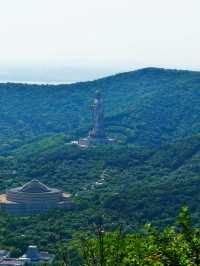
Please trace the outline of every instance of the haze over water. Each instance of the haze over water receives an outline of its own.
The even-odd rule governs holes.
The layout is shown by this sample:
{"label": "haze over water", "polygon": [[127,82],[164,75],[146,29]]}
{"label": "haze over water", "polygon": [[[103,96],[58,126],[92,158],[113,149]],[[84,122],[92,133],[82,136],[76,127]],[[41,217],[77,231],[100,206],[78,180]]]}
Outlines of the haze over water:
{"label": "haze over water", "polygon": [[154,0],[149,1],[145,0],[83,0],[59,0],[55,1],[47,0],[14,0],[1,1],[0,18],[0,34],[1,38],[0,49],[0,81],[6,81],[50,83],[69,83],[73,82],[91,80],[112,74],[147,67],[161,67],[196,70],[200,70],[200,18],[199,14],[200,6],[200,0],[170,0],[166,1]]}

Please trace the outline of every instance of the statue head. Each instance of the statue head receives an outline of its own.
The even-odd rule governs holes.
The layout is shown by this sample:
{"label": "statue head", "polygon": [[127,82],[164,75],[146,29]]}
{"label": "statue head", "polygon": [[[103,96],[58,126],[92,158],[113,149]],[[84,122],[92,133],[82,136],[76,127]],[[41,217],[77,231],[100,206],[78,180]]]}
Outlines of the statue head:
{"label": "statue head", "polygon": [[96,90],[95,94],[95,98],[100,99],[101,98],[101,94],[100,90]]}

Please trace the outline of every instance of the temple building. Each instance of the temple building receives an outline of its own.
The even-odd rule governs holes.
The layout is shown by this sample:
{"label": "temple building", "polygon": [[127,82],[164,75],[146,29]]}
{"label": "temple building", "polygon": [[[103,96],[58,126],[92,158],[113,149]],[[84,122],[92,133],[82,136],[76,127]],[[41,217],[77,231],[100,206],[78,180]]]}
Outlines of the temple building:
{"label": "temple building", "polygon": [[32,265],[46,263],[51,264],[53,261],[55,257],[55,255],[53,254],[49,254],[48,252],[44,252],[40,251],[39,250],[36,245],[30,245],[27,250],[25,254],[21,257],[20,256],[19,260],[24,261],[29,265],[29,264]]}
{"label": "temple building", "polygon": [[37,247],[38,246],[30,245],[24,255],[18,258],[12,258],[9,256],[10,252],[6,251],[3,252],[9,254],[5,256],[0,256],[0,266],[20,266],[31,265],[29,266],[36,265],[40,265],[44,263],[46,265],[45,263],[48,263],[48,265],[51,265],[55,257],[55,255],[54,254],[50,254],[47,252],[40,251]]}
{"label": "temple building", "polygon": [[67,209],[72,207],[72,204],[70,200],[70,194],[64,193],[60,190],[55,188],[51,188],[45,185],[38,180],[34,179],[20,187],[17,187],[6,191],[6,194],[0,195],[0,210],[6,212],[10,214],[21,215],[23,216],[37,214],[46,212],[52,209],[65,208]]}
{"label": "temple building", "polygon": [[100,92],[101,91],[96,91],[93,104],[92,106],[93,126],[93,127],[89,132],[88,136],[85,138],[80,139],[78,142],[79,145],[84,147],[85,146],[104,144],[108,144],[113,142],[113,139],[111,139],[106,136],[104,122],[104,104],[102,96]]}

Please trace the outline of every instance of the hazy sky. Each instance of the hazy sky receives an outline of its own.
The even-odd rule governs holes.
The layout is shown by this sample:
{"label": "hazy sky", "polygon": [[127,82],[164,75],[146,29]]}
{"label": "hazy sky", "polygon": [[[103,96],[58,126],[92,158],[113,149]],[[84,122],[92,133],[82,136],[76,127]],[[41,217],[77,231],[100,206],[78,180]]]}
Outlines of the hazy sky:
{"label": "hazy sky", "polygon": [[100,76],[147,66],[156,66],[200,70],[200,0],[0,0],[0,80],[60,81],[68,81],[92,79]]}

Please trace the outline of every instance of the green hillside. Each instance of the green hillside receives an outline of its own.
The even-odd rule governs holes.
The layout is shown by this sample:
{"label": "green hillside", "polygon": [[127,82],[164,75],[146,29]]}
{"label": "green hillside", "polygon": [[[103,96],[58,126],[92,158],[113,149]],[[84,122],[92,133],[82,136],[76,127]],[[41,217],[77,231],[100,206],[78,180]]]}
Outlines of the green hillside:
{"label": "green hillside", "polygon": [[[33,178],[38,178],[51,186],[61,187],[65,190],[70,192],[76,200],[94,204],[103,207],[103,211],[116,215],[120,214],[125,219],[137,224],[142,223],[148,220],[154,221],[158,224],[167,223],[175,217],[180,207],[186,204],[190,206],[194,217],[194,221],[198,222],[197,218],[200,213],[198,205],[199,199],[199,187],[200,135],[157,149],[147,149],[121,145],[97,147],[83,150],[76,146],[68,145],[67,138],[64,134],[60,134],[53,137],[43,138],[34,143],[25,145],[13,151],[6,157],[0,157],[1,168],[6,172],[11,172],[10,176],[2,176],[0,186],[2,191],[6,188],[19,185]],[[103,181],[99,180],[103,172],[105,172],[105,177]],[[96,181],[104,184],[95,185]]]}
{"label": "green hillside", "polygon": [[101,90],[105,100],[106,118],[106,128],[109,134],[117,138],[119,142],[126,143],[133,143],[146,146],[159,146],[166,143],[173,142],[178,139],[190,136],[199,132],[200,128],[200,121],[199,117],[200,105],[200,91],[199,87],[200,77],[200,72],[169,70],[151,68],[148,68],[140,70],[124,73],[90,82],[86,82],[69,85],[38,85],[16,84],[9,83],[5,84],[0,84],[0,142],[1,152],[11,147],[16,147],[35,138],[46,135],[58,133],[64,133],[73,137],[85,135],[88,130],[91,126],[91,117],[90,108],[94,93],[96,89]]}
{"label": "green hillside", "polygon": [[54,250],[58,244],[72,238],[79,238],[81,233],[90,230],[91,223],[99,219],[98,217],[104,217],[105,226],[109,230],[121,223],[127,231],[137,230],[146,223],[152,223],[161,228],[172,223],[182,206],[187,205],[190,209],[194,224],[198,226],[200,213],[199,204],[199,195],[200,135],[160,148],[152,149],[140,148],[133,145],[127,146],[123,145],[105,146],[87,149],[81,149],[76,146],[68,145],[68,137],[62,133],[51,137],[45,137],[14,150],[5,156],[0,156],[0,164],[2,172],[0,174],[0,190],[20,185],[33,178],[37,178],[51,186],[62,188],[72,194],[72,198],[77,207],[71,211],[58,211],[35,217],[16,218],[0,214],[0,230],[2,234],[0,238],[0,246],[18,248],[19,252],[24,250],[28,244],[34,243],[49,250]]}
{"label": "green hillside", "polygon": [[[22,254],[28,244],[36,244],[40,247],[53,251],[67,241],[79,238],[81,233],[89,231],[92,223],[103,217],[106,230],[110,230],[122,223],[127,232],[138,230],[146,223],[152,223],[160,229],[172,223],[182,206],[187,205],[190,210],[195,226],[199,226],[200,208],[199,210],[200,195],[199,191],[200,181],[199,175],[200,169],[200,121],[199,117],[200,105],[200,91],[198,87],[200,76],[200,72],[179,71],[149,68],[121,74],[91,82],[54,86],[46,85],[0,84],[0,191],[23,184],[33,178],[38,179],[50,186],[60,188],[71,193],[76,208],[70,211],[54,211],[47,214],[31,217],[16,217],[0,214],[0,247],[10,247],[14,254]],[[75,145],[69,145],[70,140],[86,135],[91,125],[90,105],[96,89],[100,89],[105,100],[106,118],[106,129],[109,135],[115,137],[117,141],[114,145],[91,147],[83,150]]]}

